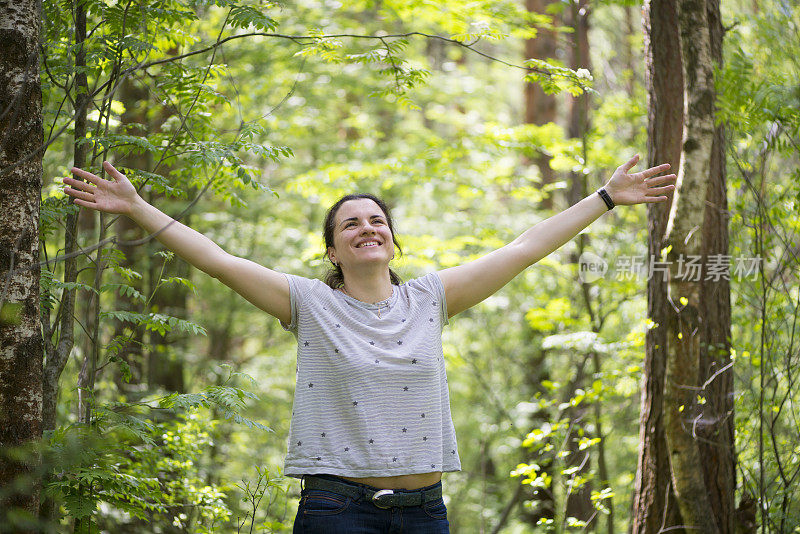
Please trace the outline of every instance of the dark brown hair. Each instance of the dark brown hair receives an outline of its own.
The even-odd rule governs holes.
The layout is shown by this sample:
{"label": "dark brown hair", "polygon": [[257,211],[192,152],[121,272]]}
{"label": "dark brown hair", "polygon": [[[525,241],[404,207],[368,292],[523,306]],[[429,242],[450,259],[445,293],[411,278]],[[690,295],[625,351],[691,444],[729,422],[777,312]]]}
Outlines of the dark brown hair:
{"label": "dark brown hair", "polygon": [[[385,202],[372,194],[364,193],[349,194],[342,197],[335,203],[331,206],[326,215],[323,228],[323,233],[326,250],[324,256],[328,256],[328,249],[334,247],[335,216],[341,206],[346,202],[351,200],[366,199],[372,200],[380,207],[384,214],[391,234],[394,245],[397,249],[400,255],[402,255],[402,249],[396,237],[390,211]],[[340,265],[333,265],[326,274],[324,281],[329,287],[336,289],[344,285],[344,280],[343,275]],[[402,284],[402,279],[391,269],[389,269],[391,283],[397,285]]]}

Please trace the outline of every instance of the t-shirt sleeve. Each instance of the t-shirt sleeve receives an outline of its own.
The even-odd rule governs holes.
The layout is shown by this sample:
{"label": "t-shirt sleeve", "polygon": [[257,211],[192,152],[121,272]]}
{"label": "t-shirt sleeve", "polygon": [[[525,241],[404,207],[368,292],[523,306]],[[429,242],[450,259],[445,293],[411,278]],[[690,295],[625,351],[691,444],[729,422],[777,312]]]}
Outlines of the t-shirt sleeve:
{"label": "t-shirt sleeve", "polygon": [[426,276],[431,276],[431,282],[438,297],[440,305],[441,322],[442,328],[449,323],[446,299],[444,286],[437,272],[433,272]]}
{"label": "t-shirt sleeve", "polygon": [[286,330],[296,335],[298,324],[298,317],[301,309],[313,284],[313,280],[294,275],[283,273],[289,283],[290,293],[291,321],[287,324],[281,321],[281,326]]}
{"label": "t-shirt sleeve", "polygon": [[433,298],[438,308],[440,316],[440,325],[443,327],[449,323],[445,293],[443,284],[437,272],[433,272],[408,282],[409,286],[430,294]]}

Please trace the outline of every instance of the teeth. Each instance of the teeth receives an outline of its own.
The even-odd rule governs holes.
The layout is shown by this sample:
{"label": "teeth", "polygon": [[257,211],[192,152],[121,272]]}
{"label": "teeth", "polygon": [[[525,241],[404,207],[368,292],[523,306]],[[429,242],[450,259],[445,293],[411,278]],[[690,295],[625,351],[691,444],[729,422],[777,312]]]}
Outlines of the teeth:
{"label": "teeth", "polygon": [[360,244],[359,244],[357,248],[360,248],[372,246],[378,246],[378,243],[374,241],[370,241],[372,242],[367,242]]}

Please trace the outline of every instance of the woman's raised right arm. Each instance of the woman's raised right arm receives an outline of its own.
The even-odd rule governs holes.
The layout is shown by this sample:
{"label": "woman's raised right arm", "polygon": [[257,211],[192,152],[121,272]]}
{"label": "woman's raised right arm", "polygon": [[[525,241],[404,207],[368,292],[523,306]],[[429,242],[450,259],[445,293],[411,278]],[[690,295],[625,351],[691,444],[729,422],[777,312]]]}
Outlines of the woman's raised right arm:
{"label": "woman's raised right arm", "polygon": [[284,275],[246,259],[230,255],[204,235],[173,219],[142,199],[131,182],[107,161],[102,165],[114,181],[108,181],[81,169],[72,168],[70,172],[88,181],[84,182],[68,177],[64,179],[66,193],[75,198],[75,204],[100,211],[128,216],[170,250],[195,267],[224,283],[253,304],[287,324],[291,322],[290,295],[288,281]]}

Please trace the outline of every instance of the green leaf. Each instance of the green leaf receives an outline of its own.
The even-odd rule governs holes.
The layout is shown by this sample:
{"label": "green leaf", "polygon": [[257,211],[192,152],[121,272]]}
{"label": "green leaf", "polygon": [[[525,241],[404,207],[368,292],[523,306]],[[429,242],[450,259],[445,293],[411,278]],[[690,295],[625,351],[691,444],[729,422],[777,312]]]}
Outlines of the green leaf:
{"label": "green leaf", "polygon": [[245,29],[251,26],[264,31],[269,31],[274,30],[277,26],[277,22],[270,17],[264,14],[255,8],[250,6],[236,6],[231,9],[229,21],[232,26]]}
{"label": "green leaf", "polygon": [[87,517],[93,514],[97,505],[97,500],[81,494],[75,494],[72,493],[64,495],[64,504],[70,516],[80,519],[81,518]]}

